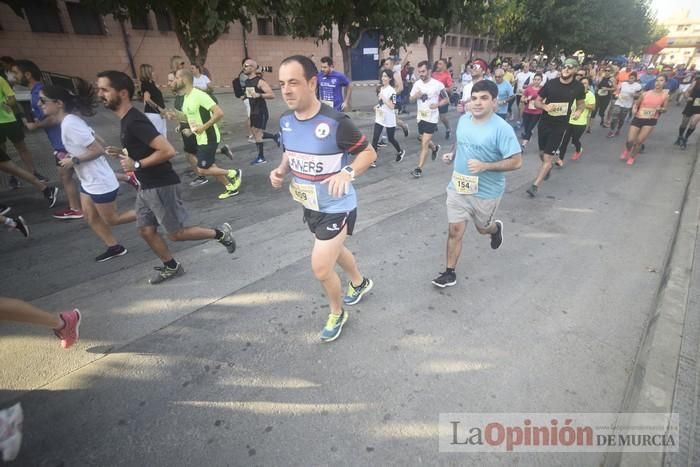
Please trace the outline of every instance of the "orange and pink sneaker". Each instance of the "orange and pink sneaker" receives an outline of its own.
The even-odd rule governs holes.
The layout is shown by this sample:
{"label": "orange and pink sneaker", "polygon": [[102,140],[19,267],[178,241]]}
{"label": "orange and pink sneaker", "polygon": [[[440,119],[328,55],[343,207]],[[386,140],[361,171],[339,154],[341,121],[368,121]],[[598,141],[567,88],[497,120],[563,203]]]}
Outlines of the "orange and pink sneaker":
{"label": "orange and pink sneaker", "polygon": [[68,208],[62,211],[53,213],[53,218],[64,220],[78,219],[82,219],[84,216],[81,210],[76,210]]}
{"label": "orange and pink sneaker", "polygon": [[80,312],[77,308],[70,311],[63,312],[59,314],[64,323],[63,327],[59,329],[54,329],[55,334],[61,341],[61,347],[65,349],[69,348],[77,342],[79,338],[79,329],[81,321],[81,316]]}
{"label": "orange and pink sneaker", "polygon": [[631,157],[626,160],[626,164],[629,166],[632,166],[634,164],[635,160],[635,159]]}
{"label": "orange and pink sneaker", "polygon": [[621,154],[620,156],[620,160],[624,161],[628,160],[629,156],[629,150],[625,149]]}
{"label": "orange and pink sneaker", "polygon": [[582,149],[581,151],[577,151],[572,155],[571,160],[574,161],[578,160],[581,157],[582,153]]}

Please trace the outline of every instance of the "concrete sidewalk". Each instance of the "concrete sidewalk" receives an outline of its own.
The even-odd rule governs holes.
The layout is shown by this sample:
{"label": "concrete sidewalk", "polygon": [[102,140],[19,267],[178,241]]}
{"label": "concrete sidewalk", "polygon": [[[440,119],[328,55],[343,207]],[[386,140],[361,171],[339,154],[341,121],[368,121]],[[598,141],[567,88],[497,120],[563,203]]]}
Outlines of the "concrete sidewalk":
{"label": "concrete sidewalk", "polygon": [[[144,283],[151,267],[158,263],[129,225],[115,230],[131,253],[102,265],[91,260],[100,245],[84,223],[47,220],[43,201],[25,188],[1,196],[29,218],[36,234],[28,243],[7,234],[0,247],[3,263],[10,266],[1,290],[54,310],[78,305],[85,315],[81,342],[71,351],[61,351],[44,330],[5,324],[0,327],[0,401],[21,400],[26,411],[25,445],[18,463],[29,465],[418,465],[598,465],[606,461],[604,454],[440,454],[437,447],[437,416],[444,412],[620,412],[641,344],[665,279],[664,272],[683,211],[696,150],[681,151],[671,146],[680,117],[676,108],[663,118],[634,168],[618,161],[621,139],[608,140],[598,126],[583,139],[584,157],[555,171],[534,201],[525,194],[539,161],[535,151],[527,152],[523,169],[508,175],[508,191],[498,212],[505,223],[506,243],[496,252],[469,226],[454,289],[436,290],[429,282],[444,266],[445,221],[444,190],[452,168],[430,161],[421,180],[409,178],[417,153],[414,118],[407,118],[413,134],[398,141],[407,148],[407,160],[396,165],[390,148],[380,150],[379,166],[357,180],[360,207],[357,231],[348,244],[357,255],[361,269],[378,283],[374,291],[350,311],[349,323],[337,343],[321,346],[316,339],[328,309],[309,268],[310,238],[297,207],[286,193],[269,188],[268,174],[280,156],[274,145],[268,145],[270,165],[244,168],[244,191],[230,202],[215,201],[217,187],[183,188],[188,208],[203,224],[231,220],[240,250],[231,258],[214,242],[174,245],[175,256],[185,264],[187,275],[155,288]],[[117,139],[115,118],[102,112],[91,123],[110,140]],[[244,147],[245,129],[235,135],[232,119],[225,128],[239,147]],[[372,122],[372,114],[355,116],[364,129]],[[119,205],[129,205],[134,194],[125,189]],[[250,154],[238,149],[236,164],[244,164]],[[374,97],[368,89],[366,105],[371,108]],[[184,161],[177,160],[177,171],[185,171]]]}

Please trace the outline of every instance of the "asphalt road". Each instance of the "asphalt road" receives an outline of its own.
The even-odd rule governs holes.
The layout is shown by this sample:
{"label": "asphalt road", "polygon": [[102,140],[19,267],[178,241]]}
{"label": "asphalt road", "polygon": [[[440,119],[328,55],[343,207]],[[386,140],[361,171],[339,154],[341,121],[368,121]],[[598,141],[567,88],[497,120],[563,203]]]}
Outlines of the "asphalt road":
{"label": "asphalt road", "polygon": [[[505,222],[505,244],[492,252],[488,239],[467,228],[456,287],[437,291],[429,282],[443,268],[446,233],[445,187],[452,169],[441,162],[429,162],[420,181],[408,176],[416,161],[415,121],[407,117],[413,135],[398,138],[409,152],[403,163],[394,163],[391,148],[380,149],[379,166],[358,180],[359,205],[357,230],[347,244],[356,254],[362,271],[375,280],[375,290],[353,309],[342,336],[333,344],[321,344],[317,337],[328,311],[325,299],[308,266],[312,239],[301,219],[301,212],[285,191],[271,189],[267,175],[281,155],[273,143],[266,144],[271,164],[249,167],[254,148],[244,143],[244,130],[232,119],[224,128],[245,174],[241,196],[221,202],[214,182],[199,188],[184,187],[184,198],[195,219],[206,224],[230,221],[240,249],[231,257],[215,242],[173,244],[173,250],[188,274],[154,288],[145,282],[157,261],[129,224],[114,229],[130,254],[100,265],[92,260],[102,247],[85,223],[49,219],[42,199],[26,188],[1,194],[0,200],[24,215],[34,228],[30,242],[10,232],[1,233],[0,260],[6,272],[0,291],[54,310],[79,306],[84,316],[79,345],[65,352],[45,330],[5,323],[0,328],[0,401],[22,400],[25,411],[25,442],[19,465],[453,465],[597,465],[603,454],[440,454],[437,445],[438,414],[445,412],[618,412],[642,332],[660,281],[696,147],[681,151],[672,146],[681,111],[675,107],[662,120],[634,168],[618,161],[622,139],[608,140],[597,125],[584,139],[584,157],[555,171],[534,201],[525,194],[540,162],[533,148],[525,154],[524,168],[511,174],[498,216]],[[356,91],[358,124],[365,129],[371,122],[371,89]],[[116,119],[102,111],[92,124],[107,140],[117,142]],[[135,195],[126,186],[118,204],[128,208]],[[43,134],[32,135],[33,148],[41,148]]]}

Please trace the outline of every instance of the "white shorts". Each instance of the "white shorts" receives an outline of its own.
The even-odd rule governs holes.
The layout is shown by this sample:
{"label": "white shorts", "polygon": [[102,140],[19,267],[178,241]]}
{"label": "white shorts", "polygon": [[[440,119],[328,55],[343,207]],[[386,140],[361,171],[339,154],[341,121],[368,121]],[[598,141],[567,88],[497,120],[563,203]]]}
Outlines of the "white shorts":
{"label": "white shorts", "polygon": [[167,138],[167,126],[165,118],[159,114],[153,113],[144,113],[147,117],[153,124],[158,132],[162,135]]}
{"label": "white shorts", "polygon": [[495,213],[501,201],[501,197],[493,199],[484,199],[471,195],[458,194],[453,190],[447,189],[447,197],[446,201],[447,211],[448,223],[453,224],[464,222],[471,219],[479,229],[484,230],[490,227],[494,219]]}

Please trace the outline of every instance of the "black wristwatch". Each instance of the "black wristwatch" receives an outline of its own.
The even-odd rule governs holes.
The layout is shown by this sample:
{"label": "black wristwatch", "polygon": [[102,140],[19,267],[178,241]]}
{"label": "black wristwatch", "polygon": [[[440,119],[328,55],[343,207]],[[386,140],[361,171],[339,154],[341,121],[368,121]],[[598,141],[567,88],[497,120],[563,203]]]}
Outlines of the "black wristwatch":
{"label": "black wristwatch", "polygon": [[72,163],[75,165],[79,165],[81,161],[77,156],[73,156],[71,159]]}
{"label": "black wristwatch", "polygon": [[134,164],[134,168],[137,169],[141,169],[141,165],[140,161],[135,161]]}

